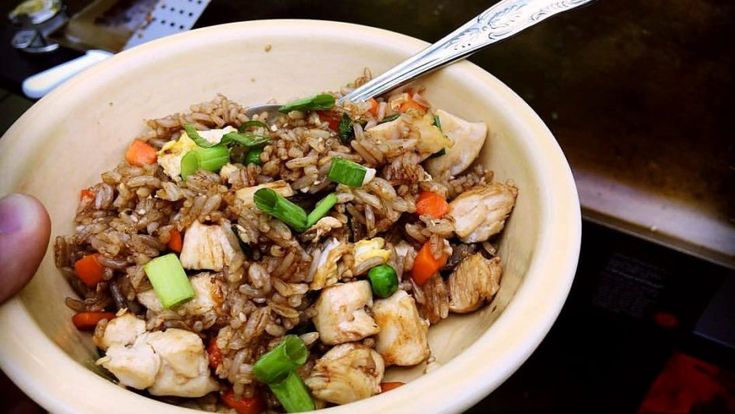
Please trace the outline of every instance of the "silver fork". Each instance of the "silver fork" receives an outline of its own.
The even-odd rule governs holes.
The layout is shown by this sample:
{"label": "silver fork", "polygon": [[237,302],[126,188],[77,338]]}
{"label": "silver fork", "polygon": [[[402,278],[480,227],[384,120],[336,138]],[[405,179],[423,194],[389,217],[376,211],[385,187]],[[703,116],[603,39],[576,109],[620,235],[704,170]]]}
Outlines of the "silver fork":
{"label": "silver fork", "polygon": [[[407,83],[422,75],[467,57],[482,48],[516,34],[558,13],[566,11],[587,3],[593,0],[502,0],[483,12],[440,40],[341,98],[339,102],[361,102],[389,91]],[[280,106],[276,104],[250,106],[245,113],[250,116],[264,112],[276,112]]]}

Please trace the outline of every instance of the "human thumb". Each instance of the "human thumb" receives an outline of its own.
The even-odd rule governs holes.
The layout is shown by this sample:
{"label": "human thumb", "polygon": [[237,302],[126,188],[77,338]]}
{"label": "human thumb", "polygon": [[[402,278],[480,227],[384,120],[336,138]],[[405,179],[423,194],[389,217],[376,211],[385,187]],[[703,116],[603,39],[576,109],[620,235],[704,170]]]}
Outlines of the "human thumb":
{"label": "human thumb", "polygon": [[50,220],[47,212],[43,206],[36,198],[25,194],[13,193],[0,199],[0,303],[5,301],[25,286],[35,273],[45,253],[50,235]]}

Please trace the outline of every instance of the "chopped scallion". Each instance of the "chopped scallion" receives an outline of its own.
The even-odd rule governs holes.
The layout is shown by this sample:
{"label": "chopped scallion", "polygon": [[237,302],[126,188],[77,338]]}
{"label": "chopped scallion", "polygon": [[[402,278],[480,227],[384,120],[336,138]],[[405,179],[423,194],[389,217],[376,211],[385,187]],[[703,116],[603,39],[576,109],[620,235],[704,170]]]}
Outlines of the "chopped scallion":
{"label": "chopped scallion", "polygon": [[328,178],[333,181],[352,187],[361,187],[367,171],[367,168],[354,162],[340,158],[333,158],[328,174]]}
{"label": "chopped scallion", "polygon": [[262,148],[253,148],[246,154],[245,159],[245,165],[252,164],[258,165],[262,165],[262,162],[260,158],[260,154],[263,152]]}
{"label": "chopped scallion", "polygon": [[319,201],[315,206],[311,213],[308,214],[307,219],[307,228],[309,228],[315,224],[319,220],[327,214],[332,207],[336,204],[337,200],[337,194],[331,193]]}
{"label": "chopped scallion", "polygon": [[433,120],[434,118],[433,125],[435,126],[441,130],[442,129],[440,119],[438,115],[434,115]]}
{"label": "chopped scallion", "polygon": [[229,150],[225,145],[217,145],[207,148],[198,148],[189,152],[182,157],[181,164],[181,174],[184,181],[191,175],[200,169],[214,172],[218,172],[223,166],[229,162],[230,155]]}
{"label": "chopped scallion", "polygon": [[299,99],[290,102],[280,107],[279,112],[286,113],[297,110],[301,111],[314,110],[327,110],[334,106],[335,102],[334,96],[327,94],[321,94],[313,96]]}
{"label": "chopped scallion", "polygon": [[342,143],[347,145],[354,137],[354,133],[353,122],[349,115],[345,113],[343,113],[338,126],[338,134]]}
{"label": "chopped scallion", "polygon": [[219,144],[228,144],[234,142],[242,145],[246,147],[254,147],[261,146],[269,142],[270,138],[266,136],[247,133],[230,132],[230,133],[225,134]]}
{"label": "chopped scallion", "polygon": [[249,129],[252,128],[259,128],[257,127],[268,129],[268,125],[263,122],[256,120],[251,120],[245,122],[239,126],[238,131],[240,132],[244,132]]}
{"label": "chopped scallion", "polygon": [[429,156],[429,158],[434,158],[442,156],[446,154],[446,150],[447,149],[443,148],[442,149],[436,152]]}
{"label": "chopped scallion", "polygon": [[257,379],[261,382],[267,384],[271,384],[281,382],[287,377],[289,373],[305,363],[308,357],[308,351],[303,341],[297,335],[287,335],[278,345],[258,359],[253,367],[253,371]]}
{"label": "chopped scallion", "polygon": [[209,148],[218,144],[210,142],[201,136],[196,129],[193,124],[187,124],[183,127],[188,137],[192,139],[198,146],[204,148]]}
{"label": "chopped scallion", "polygon": [[399,112],[394,114],[390,115],[383,118],[383,120],[378,124],[380,124],[393,121],[399,118],[400,116]]}
{"label": "chopped scallion", "polygon": [[284,381],[268,385],[270,389],[284,408],[289,413],[311,411],[315,409],[314,402],[309,393],[304,383],[295,371],[291,371]]}
{"label": "chopped scallion", "polygon": [[253,198],[257,207],[261,210],[282,221],[298,232],[302,232],[306,230],[307,218],[306,212],[299,206],[291,202],[271,189],[266,188],[262,188],[256,191]]}
{"label": "chopped scallion", "polygon": [[172,253],[155,258],[150,261],[144,266],[144,270],[153,287],[155,293],[163,306],[168,309],[188,301],[195,297],[195,293],[178,257]]}

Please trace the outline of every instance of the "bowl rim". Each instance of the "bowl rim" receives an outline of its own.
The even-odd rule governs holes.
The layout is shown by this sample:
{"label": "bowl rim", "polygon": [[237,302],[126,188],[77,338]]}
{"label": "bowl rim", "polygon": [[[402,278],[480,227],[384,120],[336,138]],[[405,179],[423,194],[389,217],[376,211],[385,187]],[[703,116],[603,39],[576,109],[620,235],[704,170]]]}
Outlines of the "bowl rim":
{"label": "bowl rim", "polygon": [[[332,407],[324,411],[333,414],[357,411],[395,411],[395,407],[408,407],[436,412],[459,412],[478,402],[510,376],[536,349],[555,321],[569,293],[578,262],[581,239],[581,213],[575,184],[569,165],[553,135],[537,114],[513,91],[492,75],[467,60],[442,69],[460,74],[494,93],[506,107],[508,122],[532,139],[520,141],[532,158],[541,180],[539,189],[548,205],[543,206],[540,222],[545,224],[538,237],[529,268],[511,301],[490,328],[448,364],[390,393],[390,397],[380,395],[343,406]],[[125,407],[111,406],[110,401],[125,401],[135,405],[136,411],[168,413],[199,412],[165,403],[130,392],[97,375],[74,360],[42,332],[21,300],[15,297],[0,307],[0,330],[7,333],[0,336],[0,367],[25,393],[45,408],[55,413],[106,412],[126,411]],[[38,102],[11,127],[0,142],[0,161],[20,143],[17,132],[46,106],[63,104],[68,91],[89,89],[95,86],[95,78],[109,68],[142,59],[158,52],[172,51],[191,40],[204,40],[225,35],[247,37],[265,30],[275,33],[307,31],[312,33],[369,36],[412,54],[429,44],[400,33],[356,24],[321,20],[275,19],[231,23],[206,27],[156,40],[120,53],[68,81]],[[477,360],[495,361],[492,373],[484,372]],[[49,375],[46,361],[53,361],[54,369],[64,371],[63,375]],[[10,180],[1,180],[0,193],[12,191]],[[77,395],[80,390],[95,390],[81,399]],[[442,393],[425,393],[424,389],[442,389]],[[502,343],[502,349],[491,348]]]}

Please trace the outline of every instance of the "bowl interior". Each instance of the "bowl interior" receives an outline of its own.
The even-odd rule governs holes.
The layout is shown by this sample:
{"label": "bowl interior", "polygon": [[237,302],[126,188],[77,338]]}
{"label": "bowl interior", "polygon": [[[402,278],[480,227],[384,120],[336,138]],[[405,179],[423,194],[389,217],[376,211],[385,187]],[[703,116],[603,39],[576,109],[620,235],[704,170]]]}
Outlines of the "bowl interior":
{"label": "bowl interior", "polygon": [[[21,191],[35,195],[48,207],[53,225],[52,236],[74,232],[72,219],[78,202],[79,190],[99,181],[99,174],[119,163],[130,140],[145,129],[143,120],[189,110],[188,105],[208,100],[219,93],[246,105],[275,100],[279,102],[325,90],[333,90],[361,75],[363,67],[379,74],[421,48],[423,42],[379,30],[326,22],[263,22],[230,25],[186,33],[125,52],[74,79],[34,106],[0,141],[0,160],[5,171],[0,192]],[[430,330],[430,345],[436,359],[430,377],[439,377],[447,364],[474,344],[482,336],[489,336],[482,345],[500,349],[514,345],[512,341],[493,340],[491,331],[502,328],[493,322],[503,314],[517,291],[533,278],[556,278],[561,288],[547,299],[554,318],[564,299],[574,268],[546,275],[539,267],[540,253],[553,243],[576,263],[575,250],[580,242],[572,225],[568,239],[554,241],[551,226],[552,209],[559,207],[556,198],[574,196],[565,202],[579,213],[571,177],[559,178],[567,189],[556,195],[549,182],[555,175],[569,173],[561,153],[542,154],[534,145],[538,140],[557,149],[548,131],[528,107],[499,82],[469,63],[461,63],[421,79],[432,104],[469,120],[487,122],[490,133],[479,161],[494,170],[497,180],[512,179],[520,189],[517,204],[498,248],[505,268],[500,291],[492,304],[477,312],[462,316],[454,315]],[[31,326],[21,327],[1,318],[0,325],[16,331],[31,330],[36,339],[52,343],[64,353],[36,356],[52,367],[61,357],[99,372],[93,361],[99,356],[88,335],[79,333],[69,321],[72,313],[64,304],[64,297],[74,295],[55,267],[51,247],[36,276],[5,315],[11,312],[24,312],[32,318]],[[540,334],[522,336],[523,351],[516,355],[504,376],[516,369],[549,327],[529,318],[530,326],[514,326],[521,333],[535,328]],[[82,370],[73,373],[114,398],[143,399],[131,393],[120,394],[101,377]],[[411,381],[427,368],[421,366],[409,369],[389,369],[387,380]],[[492,388],[486,380],[483,390],[473,392],[456,407],[468,406]],[[35,397],[29,378],[13,378]],[[545,165],[547,157],[561,163],[559,173]],[[529,308],[531,312],[545,310],[543,301]],[[406,392],[405,403],[421,404]],[[576,222],[574,214],[559,220]],[[496,385],[504,378],[499,374],[492,382]],[[24,376],[19,364],[16,375]],[[156,409],[166,409],[154,401]]]}

